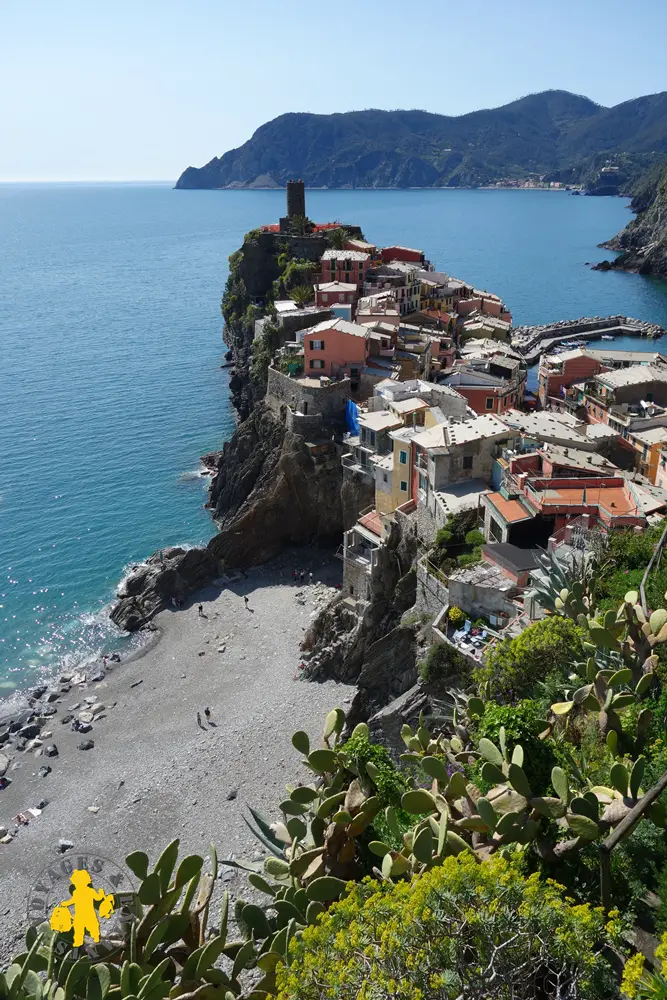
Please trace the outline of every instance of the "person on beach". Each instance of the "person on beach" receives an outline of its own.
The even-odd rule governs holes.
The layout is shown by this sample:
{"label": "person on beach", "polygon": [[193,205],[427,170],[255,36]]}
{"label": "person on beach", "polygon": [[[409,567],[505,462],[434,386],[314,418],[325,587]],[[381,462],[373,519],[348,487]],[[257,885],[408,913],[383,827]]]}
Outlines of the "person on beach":
{"label": "person on beach", "polygon": [[309,582],[311,586],[313,583],[313,573],[311,570],[309,573]]}
{"label": "person on beach", "polygon": [[206,618],[208,618],[207,617],[204,612],[203,608],[203,604],[199,604],[198,607],[198,613],[199,617]]}
{"label": "person on beach", "polygon": [[246,610],[249,610],[249,597],[246,595],[244,595],[244,601]]}
{"label": "person on beach", "polygon": [[211,716],[211,712],[210,707],[206,706],[204,712],[207,722],[210,722]]}
{"label": "person on beach", "polygon": [[203,728],[202,724],[201,715],[199,711],[197,711],[197,724],[199,728]]}

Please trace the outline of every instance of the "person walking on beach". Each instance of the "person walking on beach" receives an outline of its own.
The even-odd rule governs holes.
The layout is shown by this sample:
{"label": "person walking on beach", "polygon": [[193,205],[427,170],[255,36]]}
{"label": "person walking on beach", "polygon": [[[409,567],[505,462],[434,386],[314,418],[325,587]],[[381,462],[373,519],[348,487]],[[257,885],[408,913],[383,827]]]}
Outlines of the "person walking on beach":
{"label": "person walking on beach", "polygon": [[211,712],[210,707],[206,706],[204,712],[207,722],[210,722],[211,716]]}
{"label": "person walking on beach", "polygon": [[207,617],[204,613],[203,608],[203,604],[199,604],[198,607],[198,613],[199,617],[205,618]]}
{"label": "person walking on beach", "polygon": [[202,724],[201,715],[199,711],[197,711],[197,724],[199,728],[203,728]]}
{"label": "person walking on beach", "polygon": [[244,602],[246,610],[249,610],[249,597],[246,595],[244,595]]}

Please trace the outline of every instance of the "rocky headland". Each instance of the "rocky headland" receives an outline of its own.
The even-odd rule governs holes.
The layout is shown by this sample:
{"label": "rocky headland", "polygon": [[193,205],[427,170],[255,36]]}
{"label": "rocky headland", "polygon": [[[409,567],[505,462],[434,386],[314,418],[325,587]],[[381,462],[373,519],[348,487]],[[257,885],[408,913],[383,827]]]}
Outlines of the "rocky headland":
{"label": "rocky headland", "polygon": [[649,171],[642,180],[630,205],[637,215],[619,234],[600,246],[618,252],[616,259],[602,261],[594,267],[598,270],[609,270],[618,269],[667,278],[667,166]]}

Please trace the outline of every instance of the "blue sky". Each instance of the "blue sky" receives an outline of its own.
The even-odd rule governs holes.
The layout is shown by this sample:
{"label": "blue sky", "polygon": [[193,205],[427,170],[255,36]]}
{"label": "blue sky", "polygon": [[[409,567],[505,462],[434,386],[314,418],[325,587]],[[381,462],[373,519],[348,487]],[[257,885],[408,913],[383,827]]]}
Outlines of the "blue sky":
{"label": "blue sky", "polygon": [[498,105],[547,87],[571,90],[608,105],[667,88],[664,41],[667,36],[667,2],[659,0],[560,0],[468,0],[464,2],[386,0],[331,4],[302,0],[233,2],[221,0],[0,0],[0,180],[175,179],[186,165],[199,165],[244,142],[260,124],[286,111],[334,112],[363,108],[421,108],[450,115]]}

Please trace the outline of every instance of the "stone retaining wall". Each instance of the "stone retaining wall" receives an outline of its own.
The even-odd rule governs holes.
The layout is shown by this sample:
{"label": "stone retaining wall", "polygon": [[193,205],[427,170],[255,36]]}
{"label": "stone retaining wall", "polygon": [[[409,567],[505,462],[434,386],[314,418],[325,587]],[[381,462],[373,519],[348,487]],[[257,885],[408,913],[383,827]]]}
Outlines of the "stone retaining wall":
{"label": "stone retaining wall", "polygon": [[438,615],[449,602],[449,594],[447,585],[441,579],[430,573],[426,564],[426,558],[421,558],[417,564],[417,593],[415,605],[417,612]]}
{"label": "stone retaining wall", "polygon": [[270,367],[268,373],[266,403],[279,415],[282,404],[286,404],[294,410],[308,416],[321,415],[327,420],[342,420],[350,391],[350,380],[346,378],[326,386],[317,386],[304,384],[303,380],[287,376],[274,367]]}

